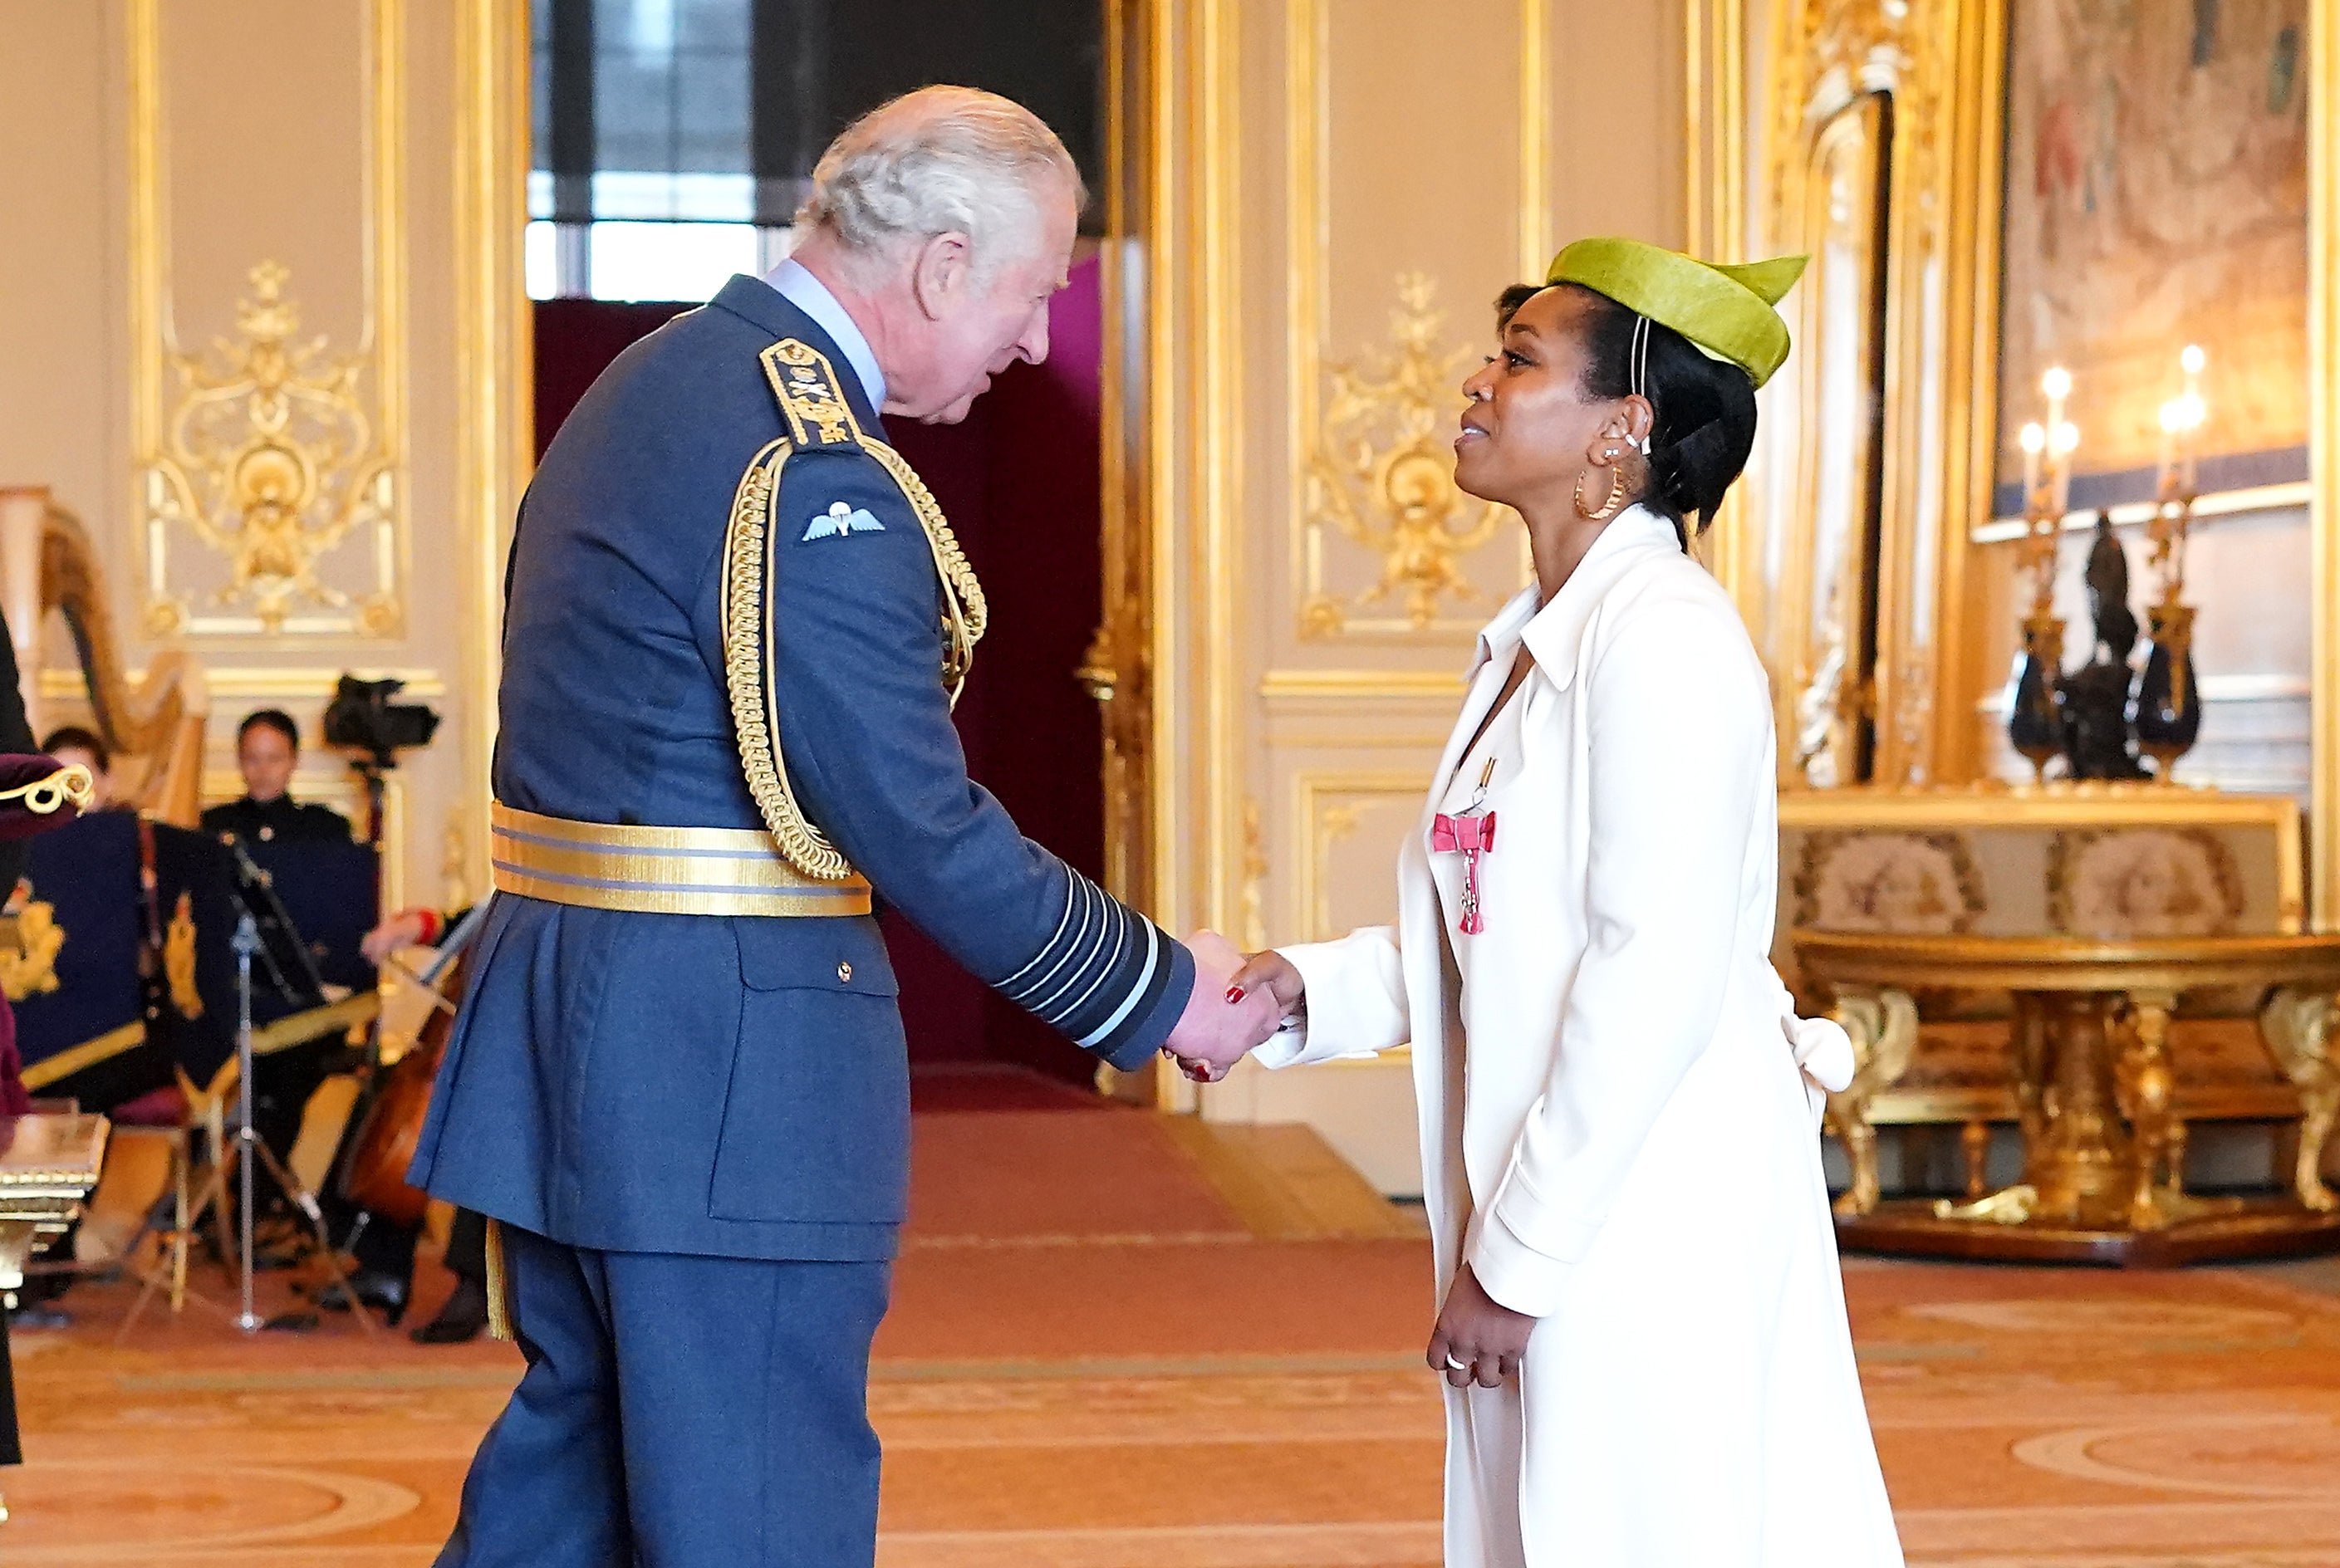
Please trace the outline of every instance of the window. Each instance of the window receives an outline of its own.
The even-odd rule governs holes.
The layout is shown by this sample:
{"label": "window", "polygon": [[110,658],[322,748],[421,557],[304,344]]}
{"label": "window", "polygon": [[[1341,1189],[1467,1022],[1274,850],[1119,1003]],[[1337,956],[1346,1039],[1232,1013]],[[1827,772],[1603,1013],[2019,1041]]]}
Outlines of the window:
{"label": "window", "polygon": [[[525,260],[532,296],[680,301],[705,300],[734,272],[768,272],[787,251],[790,223],[820,150],[853,115],[924,82],[957,81],[998,91],[1025,103],[1059,131],[1094,191],[1101,179],[1104,6],[1086,0],[533,0],[532,108],[535,144]],[[1093,201],[1084,222],[1096,233],[1103,206]]]}
{"label": "window", "polygon": [[533,89],[537,160],[530,183],[530,223],[525,251],[529,289],[535,298],[586,296],[614,300],[702,300],[712,294],[733,272],[759,273],[784,244],[784,230],[758,221],[753,152],[753,0],[536,0]]}

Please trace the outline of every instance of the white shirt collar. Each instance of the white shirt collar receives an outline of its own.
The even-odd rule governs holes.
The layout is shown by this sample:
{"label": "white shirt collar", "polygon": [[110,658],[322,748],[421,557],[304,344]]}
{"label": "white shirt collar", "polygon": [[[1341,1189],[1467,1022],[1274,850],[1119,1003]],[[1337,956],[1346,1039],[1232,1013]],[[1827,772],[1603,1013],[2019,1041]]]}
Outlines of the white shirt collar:
{"label": "white shirt collar", "polygon": [[821,327],[843,352],[860,382],[873,411],[882,412],[885,404],[886,384],[881,368],[864,333],[825,283],[794,258],[788,258],[765,277],[765,282]]}
{"label": "white shirt collar", "polygon": [[1532,581],[1512,598],[1478,635],[1476,651],[1469,670],[1473,675],[1486,664],[1514,652],[1525,629],[1541,609],[1539,584]]}
{"label": "white shirt collar", "polygon": [[1510,660],[1522,642],[1529,644],[1539,666],[1556,685],[1565,688],[1572,677],[1574,639],[1601,597],[1637,551],[1661,547],[1680,553],[1673,525],[1637,503],[1621,512],[1603,529],[1550,603],[1542,602],[1540,587],[1533,580],[1518,592],[1481,631],[1468,676],[1472,679],[1491,662]]}

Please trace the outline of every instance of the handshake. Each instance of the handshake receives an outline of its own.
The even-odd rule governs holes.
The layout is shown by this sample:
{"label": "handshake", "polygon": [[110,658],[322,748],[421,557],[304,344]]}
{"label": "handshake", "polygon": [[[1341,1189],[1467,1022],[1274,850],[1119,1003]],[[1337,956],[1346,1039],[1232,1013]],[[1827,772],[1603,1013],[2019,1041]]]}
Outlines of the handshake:
{"label": "handshake", "polygon": [[1305,987],[1297,968],[1273,948],[1247,957],[1225,938],[1211,930],[1200,930],[1187,939],[1195,965],[1195,985],[1185,1009],[1162,1048],[1196,1083],[1215,1083],[1225,1077],[1236,1063],[1279,1031],[1288,1017],[1302,1005]]}

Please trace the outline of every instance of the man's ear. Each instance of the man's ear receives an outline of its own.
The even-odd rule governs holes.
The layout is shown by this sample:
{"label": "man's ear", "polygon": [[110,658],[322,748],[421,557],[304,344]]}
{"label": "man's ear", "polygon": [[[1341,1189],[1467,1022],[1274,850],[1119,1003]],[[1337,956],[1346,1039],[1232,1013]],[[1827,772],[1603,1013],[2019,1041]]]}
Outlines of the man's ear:
{"label": "man's ear", "polygon": [[971,266],[971,237],[961,232],[950,231],[928,237],[917,250],[911,278],[914,296],[927,319],[940,319],[950,303],[967,285]]}

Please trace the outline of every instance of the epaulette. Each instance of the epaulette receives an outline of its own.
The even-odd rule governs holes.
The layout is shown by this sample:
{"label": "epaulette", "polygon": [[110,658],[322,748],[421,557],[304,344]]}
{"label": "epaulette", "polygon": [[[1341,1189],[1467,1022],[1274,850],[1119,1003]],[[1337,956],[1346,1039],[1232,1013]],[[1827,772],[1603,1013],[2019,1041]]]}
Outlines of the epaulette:
{"label": "epaulette", "polygon": [[941,677],[955,705],[987,624],[987,602],[970,566],[931,491],[893,447],[861,430],[828,357],[799,339],[788,337],[761,351],[760,358],[788,432],[759,452],[741,474],[727,531],[721,598],[727,681],[744,770],[761,814],[786,859],[807,875],[836,881],[854,874],[844,857],[803,814],[787,777],[778,739],[780,717],[767,654],[765,593],[771,571],[771,551],[783,536],[774,513],[785,463],[798,452],[857,448],[879,462],[899,488],[925,532],[941,584],[943,653]]}

